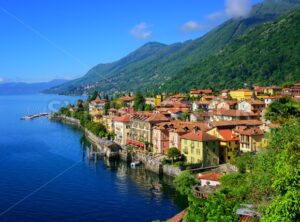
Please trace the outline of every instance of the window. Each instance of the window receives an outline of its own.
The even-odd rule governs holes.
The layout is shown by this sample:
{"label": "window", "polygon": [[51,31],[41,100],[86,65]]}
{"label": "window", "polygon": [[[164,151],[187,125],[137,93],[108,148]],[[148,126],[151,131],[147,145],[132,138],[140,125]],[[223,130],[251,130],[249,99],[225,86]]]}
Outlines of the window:
{"label": "window", "polygon": [[194,157],[191,157],[191,163],[194,163],[195,159],[194,161]]}
{"label": "window", "polygon": [[200,152],[200,149],[196,149],[196,154],[198,155],[202,154]]}

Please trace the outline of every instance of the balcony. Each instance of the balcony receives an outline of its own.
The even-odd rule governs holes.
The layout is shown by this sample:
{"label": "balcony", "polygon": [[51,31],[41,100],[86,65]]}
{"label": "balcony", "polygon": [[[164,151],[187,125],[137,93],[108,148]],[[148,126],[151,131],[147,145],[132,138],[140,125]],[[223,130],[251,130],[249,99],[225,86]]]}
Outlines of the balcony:
{"label": "balcony", "polygon": [[195,198],[199,198],[200,199],[205,198],[206,200],[210,194],[215,193],[216,189],[216,187],[214,186],[210,186],[206,185],[206,186],[195,185],[192,189],[193,194]]}

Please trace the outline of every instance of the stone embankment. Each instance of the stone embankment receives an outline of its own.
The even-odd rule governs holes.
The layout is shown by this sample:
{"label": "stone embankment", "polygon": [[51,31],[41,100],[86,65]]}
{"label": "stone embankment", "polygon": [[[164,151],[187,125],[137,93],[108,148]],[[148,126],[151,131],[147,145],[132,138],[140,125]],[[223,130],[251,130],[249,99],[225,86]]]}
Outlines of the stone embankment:
{"label": "stone embankment", "polygon": [[106,157],[111,158],[119,158],[127,162],[136,161],[140,161],[144,165],[146,169],[155,173],[167,175],[172,177],[176,177],[178,175],[182,172],[179,168],[169,165],[163,165],[160,160],[152,156],[139,152],[128,151],[126,146],[121,146],[111,141],[104,139],[100,138],[96,136],[88,130],[82,127],[78,119],[62,115],[50,115],[49,118],[50,120],[57,121],[71,125],[81,128],[85,132],[85,136],[92,142],[94,146],[96,146],[99,152],[103,153]]}
{"label": "stone embankment", "polygon": [[125,161],[130,162],[134,160],[134,161],[138,161],[142,162],[146,169],[161,175],[167,175],[173,177],[175,177],[179,175],[182,171],[177,167],[176,167],[169,165],[163,165],[159,159],[141,152],[128,151],[126,146],[123,146],[120,152],[120,158]]}
{"label": "stone embankment", "polygon": [[94,135],[93,133],[86,129],[82,127],[79,120],[78,119],[62,115],[56,115],[58,114],[49,116],[49,120],[57,121],[71,125],[73,125],[80,128],[84,131],[86,138],[96,147],[99,152],[105,154],[103,155],[109,158],[119,158],[119,154],[120,146],[113,142],[105,139],[100,138]]}

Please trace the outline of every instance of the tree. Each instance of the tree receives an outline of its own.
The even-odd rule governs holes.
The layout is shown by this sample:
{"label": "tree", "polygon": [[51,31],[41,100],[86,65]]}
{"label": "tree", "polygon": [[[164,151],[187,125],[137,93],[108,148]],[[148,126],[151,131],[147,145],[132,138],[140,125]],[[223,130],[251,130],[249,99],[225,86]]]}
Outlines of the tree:
{"label": "tree", "polygon": [[144,109],[144,111],[152,111],[153,109],[151,105],[149,104],[145,104]]}
{"label": "tree", "polygon": [[134,110],[138,111],[138,110],[142,111],[144,107],[144,98],[142,94],[140,94],[142,93],[138,91],[135,95],[134,100]]}
{"label": "tree", "polygon": [[88,98],[88,101],[92,101],[96,99],[99,95],[97,91],[94,91],[92,95]]}
{"label": "tree", "polygon": [[266,116],[265,114],[266,119],[271,121],[275,123],[283,124],[288,122],[296,118],[300,117],[300,103],[292,100],[293,99],[287,98],[282,98],[270,104],[267,109]]}
{"label": "tree", "polygon": [[109,96],[106,94],[105,93],[104,99],[108,101],[109,100]]}
{"label": "tree", "polygon": [[84,111],[84,105],[83,107],[84,103],[83,100],[79,99],[78,101],[77,99],[77,106],[79,111]]}
{"label": "tree", "polygon": [[172,166],[174,161],[174,160],[180,156],[180,151],[175,147],[171,147],[173,148],[169,148],[167,154],[168,158],[172,159]]}
{"label": "tree", "polygon": [[192,194],[192,186],[196,185],[197,184],[197,180],[193,177],[189,171],[184,171],[178,176],[174,179],[174,184],[176,188],[176,190],[180,192],[182,195],[186,195],[187,196]]}
{"label": "tree", "polygon": [[277,194],[267,209],[262,221],[270,222],[273,221],[297,221],[300,217],[300,119],[297,119],[281,128],[271,136],[272,138],[269,148],[271,150],[276,154],[275,158],[276,160],[274,168],[273,182],[272,187],[276,190]]}
{"label": "tree", "polygon": [[108,115],[108,111],[110,108],[110,103],[108,102],[106,102],[104,106],[104,111],[105,115]]}
{"label": "tree", "polygon": [[284,82],[282,85],[283,88],[289,88],[295,85],[293,84],[295,83],[291,82],[287,81],[289,82]]}

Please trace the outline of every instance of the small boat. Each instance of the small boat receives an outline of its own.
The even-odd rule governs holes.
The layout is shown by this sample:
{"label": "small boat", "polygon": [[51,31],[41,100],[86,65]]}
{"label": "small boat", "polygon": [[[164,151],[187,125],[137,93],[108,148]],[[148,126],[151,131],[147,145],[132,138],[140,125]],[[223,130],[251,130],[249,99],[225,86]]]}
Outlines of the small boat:
{"label": "small boat", "polygon": [[141,161],[132,161],[134,162],[130,162],[132,163],[130,164],[132,168],[134,168],[142,163],[139,162]]}

